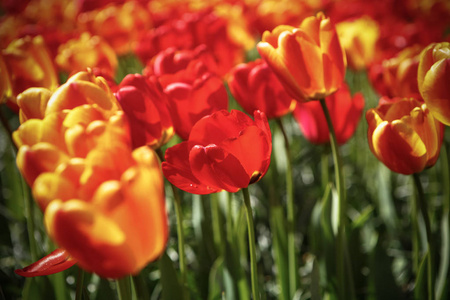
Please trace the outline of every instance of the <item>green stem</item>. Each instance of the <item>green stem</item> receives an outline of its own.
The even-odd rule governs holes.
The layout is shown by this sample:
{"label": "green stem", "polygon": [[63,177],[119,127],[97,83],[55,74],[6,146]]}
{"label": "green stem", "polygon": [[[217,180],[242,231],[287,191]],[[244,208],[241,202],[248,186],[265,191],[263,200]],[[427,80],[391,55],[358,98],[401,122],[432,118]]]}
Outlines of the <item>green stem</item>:
{"label": "green stem", "polygon": [[258,286],[257,266],[256,264],[255,235],[254,230],[253,217],[248,188],[243,188],[244,202],[246,209],[248,229],[249,251],[250,252],[251,274],[251,282],[253,297],[254,300],[259,300],[260,296]]}
{"label": "green stem", "polygon": [[137,274],[139,275],[132,276],[132,280],[135,287],[136,292],[136,296],[137,300],[143,300],[150,299],[150,298],[146,285],[145,280],[142,275],[142,273]]}
{"label": "green stem", "polygon": [[319,99],[320,103],[326,119],[330,135],[330,141],[334,164],[336,186],[338,198],[338,233],[337,238],[336,265],[338,281],[338,287],[339,299],[353,299],[354,297],[353,279],[351,275],[351,270],[350,261],[345,257],[350,257],[345,254],[347,248],[346,245],[346,208],[347,204],[346,197],[346,193],[341,158],[334,128],[332,122],[330,114],[326,105],[325,99]]}
{"label": "green stem", "polygon": [[177,229],[178,245],[179,257],[180,271],[182,283],[185,289],[187,286],[187,269],[185,259],[185,247],[183,227],[183,219],[181,203],[180,196],[177,188],[172,184],[170,184],[173,192],[174,200],[175,211],[177,222]]}
{"label": "green stem", "polygon": [[294,227],[295,219],[294,192],[293,185],[292,162],[291,156],[291,152],[288,138],[283,125],[281,119],[276,119],[283,136],[286,154],[286,181],[287,203],[287,230],[288,252],[289,285],[290,293],[290,298],[293,298],[297,290],[299,281],[298,266],[296,254],[295,239],[295,225]]}
{"label": "green stem", "polygon": [[414,172],[413,177],[417,192],[417,205],[421,212],[425,225],[428,250],[428,266],[427,270],[428,292],[428,299],[431,300],[435,299],[434,286],[434,248],[431,229],[431,225],[428,213],[427,205],[424,194],[422,185],[421,183],[419,174],[415,173]]}
{"label": "green stem", "polygon": [[122,278],[116,280],[116,284],[118,296],[119,300],[131,300],[132,298],[132,292],[130,276],[126,276]]}
{"label": "green stem", "polygon": [[25,210],[26,216],[27,228],[29,239],[29,243],[31,256],[31,260],[34,262],[38,260],[38,249],[35,237],[34,236],[35,231],[34,208],[34,203],[32,197],[30,197],[30,192],[23,178],[21,176],[20,181],[22,186],[22,190],[24,199]]}
{"label": "green stem", "polygon": [[78,267],[78,272],[76,285],[76,289],[75,300],[81,300],[82,298],[84,286],[84,277],[85,273],[83,269],[79,268]]}
{"label": "green stem", "polygon": [[223,223],[221,219],[220,210],[218,199],[218,195],[219,194],[215,193],[210,195],[211,205],[212,225],[213,229],[213,233],[214,243],[216,247],[216,250],[219,256],[223,256],[225,253],[225,241],[224,241],[222,228],[221,228]]}
{"label": "green stem", "polygon": [[449,163],[447,149],[447,144],[444,142],[441,149],[441,156],[440,156],[442,167],[442,173],[443,203],[443,207],[442,211],[443,215],[441,222],[441,238],[442,242],[441,251],[442,256],[441,260],[439,264],[439,270],[438,275],[436,281],[436,299],[444,299],[445,293],[445,287],[447,282],[447,278],[450,261],[450,235],[449,231],[450,208],[450,176]]}
{"label": "green stem", "polygon": [[[170,184],[173,194],[175,211],[177,223],[177,236],[178,240],[179,262],[180,272],[182,285],[185,290],[186,299],[189,299],[189,293],[190,292],[186,291],[187,287],[187,269],[185,259],[185,247],[183,225],[183,217],[182,212],[181,201],[178,189],[171,183]],[[164,156],[160,148],[155,150],[161,162],[164,161]]]}

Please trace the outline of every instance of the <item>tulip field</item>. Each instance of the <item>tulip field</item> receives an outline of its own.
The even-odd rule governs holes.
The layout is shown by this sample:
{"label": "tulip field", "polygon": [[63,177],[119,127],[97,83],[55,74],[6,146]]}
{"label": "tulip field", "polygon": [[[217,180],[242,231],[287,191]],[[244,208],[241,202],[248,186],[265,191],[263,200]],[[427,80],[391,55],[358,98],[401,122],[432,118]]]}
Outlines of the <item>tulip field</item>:
{"label": "tulip field", "polygon": [[320,300],[450,299],[450,134],[446,127],[450,125],[450,3],[445,0],[222,0],[206,1],[184,0],[0,0],[0,299],[49,300],[190,300],[243,299]]}

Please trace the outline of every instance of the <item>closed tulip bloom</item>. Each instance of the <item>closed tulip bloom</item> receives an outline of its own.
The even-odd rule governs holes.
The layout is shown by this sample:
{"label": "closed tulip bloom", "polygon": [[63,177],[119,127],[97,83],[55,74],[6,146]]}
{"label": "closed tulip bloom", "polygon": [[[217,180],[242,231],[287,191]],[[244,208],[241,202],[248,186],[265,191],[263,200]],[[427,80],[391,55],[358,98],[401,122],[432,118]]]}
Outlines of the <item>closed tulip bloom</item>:
{"label": "closed tulip bloom", "polygon": [[58,85],[58,79],[56,71],[46,46],[42,37],[38,36],[33,38],[26,36],[26,37],[12,41],[6,49],[2,50],[3,59],[7,69],[9,74],[10,85],[12,90],[10,101],[16,106],[16,96],[28,88],[33,87],[43,87],[52,90],[56,89]]}
{"label": "closed tulip bloom", "polygon": [[395,172],[407,175],[420,172],[426,168],[433,166],[438,158],[443,138],[444,127],[431,113],[426,104],[412,98],[404,98],[400,99],[381,99],[378,108],[370,109],[366,112],[366,117],[368,124],[368,138],[369,146],[374,155],[390,169]]}
{"label": "closed tulip bloom", "polygon": [[45,113],[46,115],[54,112],[59,112],[65,109],[71,109],[86,104],[95,104],[106,112],[111,113],[121,109],[117,100],[114,96],[104,78],[95,76],[92,70],[78,72],[70,77],[65,84],[61,85],[52,95],[48,101]]}
{"label": "closed tulip bloom", "polygon": [[12,88],[10,76],[2,55],[0,55],[0,103],[2,103],[8,99],[12,98]]}
{"label": "closed tulip bloom", "polygon": [[336,24],[336,29],[338,33],[341,43],[345,50],[349,67],[355,70],[362,70],[368,67],[372,63],[375,58],[376,46],[380,33],[378,24],[368,16],[364,16],[354,20],[344,21]]}
{"label": "closed tulip bloom", "polygon": [[392,58],[383,60],[382,62],[373,64],[369,70],[369,79],[371,80],[372,84],[379,94],[389,97],[412,97],[417,99],[421,98],[418,88],[417,76],[420,54],[423,48],[422,46],[416,44],[416,45],[405,48]]}
{"label": "closed tulip bloom", "polygon": [[[359,123],[364,107],[364,99],[361,93],[356,93],[352,98],[349,88],[344,84],[337,92],[327,97],[325,101],[328,108],[335,132],[338,144],[342,144],[346,143],[348,139],[352,137]],[[330,142],[330,138],[328,126],[320,103],[316,101],[310,101],[305,103],[299,103],[293,113],[306,139],[315,144],[324,144]]]}
{"label": "closed tulip bloom", "polygon": [[[80,267],[88,271],[94,272],[102,277],[117,278],[130,274],[136,274],[151,261],[160,256],[165,247],[168,236],[168,229],[164,201],[164,188],[163,179],[156,154],[148,148],[142,147],[133,151],[130,158],[130,165],[115,179],[104,180],[95,191],[92,197],[88,201],[74,197],[66,201],[56,199],[50,202],[45,211],[45,224],[50,237],[56,241],[59,246],[67,250]],[[114,156],[114,161],[119,162],[124,157],[120,156]],[[104,160],[101,164],[109,164],[110,160]]]}
{"label": "closed tulip bloom", "polygon": [[440,121],[446,125],[450,125],[450,43],[446,42],[431,44],[422,51],[418,71],[418,80],[419,90],[424,100],[432,114]]}
{"label": "closed tulip bloom", "polygon": [[259,111],[255,111],[253,120],[242,112],[235,110],[229,112],[222,110],[205,117],[196,123],[192,129],[188,140],[167,149],[165,155],[166,160],[162,166],[164,175],[172,184],[185,191],[196,194],[208,194],[225,190],[229,192],[235,192],[261,179],[267,172],[270,162],[272,146],[270,129],[265,114]]}
{"label": "closed tulip bloom", "polygon": [[78,24],[86,30],[105,39],[118,55],[123,55],[131,52],[139,36],[151,28],[152,24],[149,12],[145,7],[137,1],[127,1],[122,4],[110,4],[95,10],[79,14],[78,19]]}
{"label": "closed tulip bloom", "polygon": [[115,95],[129,120],[133,147],[148,145],[154,149],[159,148],[168,142],[174,134],[174,130],[169,111],[167,107],[167,97],[155,77],[152,77],[148,79],[141,75],[137,74],[129,74],[121,82]]}
{"label": "closed tulip bloom", "polygon": [[195,60],[190,62],[187,68],[175,74],[172,78],[173,82],[167,85],[164,90],[168,97],[168,105],[175,131],[184,140],[188,139],[190,131],[196,122],[205,116],[217,111],[224,109],[228,109],[228,94],[221,78],[210,71],[206,67],[201,61]]}
{"label": "closed tulip bloom", "polygon": [[266,31],[262,37],[262,42],[258,43],[257,48],[261,56],[272,69],[288,92],[295,100],[304,101],[322,99],[339,89],[344,79],[346,66],[346,57],[333,24],[323,13],[319,13],[315,16],[306,18],[301,24],[299,28],[285,25],[278,26],[272,32]]}
{"label": "closed tulip bloom", "polygon": [[238,65],[231,70],[228,82],[231,93],[239,104],[250,114],[255,110],[259,110],[265,113],[268,119],[279,118],[285,115],[293,110],[297,102],[286,92],[284,88],[270,68],[263,60],[259,59],[256,61]]}
{"label": "closed tulip bloom", "polygon": [[83,32],[78,38],[74,38],[59,46],[57,55],[55,61],[60,70],[64,71],[71,74],[91,68],[98,68],[110,76],[114,76],[118,66],[118,60],[116,54],[111,46],[100,36],[93,36],[87,32]]}

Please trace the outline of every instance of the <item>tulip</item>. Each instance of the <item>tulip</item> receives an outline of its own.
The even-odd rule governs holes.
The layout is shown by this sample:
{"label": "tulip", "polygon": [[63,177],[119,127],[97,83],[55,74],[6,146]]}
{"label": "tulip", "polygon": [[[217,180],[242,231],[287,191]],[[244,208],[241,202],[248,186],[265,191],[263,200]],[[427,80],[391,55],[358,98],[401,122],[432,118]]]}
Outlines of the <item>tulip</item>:
{"label": "tulip", "polygon": [[293,110],[297,102],[290,96],[286,92],[284,88],[267,64],[262,59],[255,60],[257,61],[237,65],[230,73],[228,81],[231,93],[239,104],[243,107],[245,111],[251,114],[254,110],[259,110],[265,113],[268,119],[279,118],[285,115]]}
{"label": "tulip", "polygon": [[167,149],[165,155],[165,161],[162,166],[165,177],[177,187],[190,193],[199,194],[208,194],[225,190],[231,192],[235,192],[261,179],[267,171],[269,166],[272,147],[270,129],[265,114],[259,111],[255,111],[253,120],[245,114],[236,110],[229,112],[221,110],[203,118],[195,124],[189,136],[189,140],[183,142]]}
{"label": "tulip", "polygon": [[12,96],[9,100],[15,108],[16,104],[17,106],[15,97],[28,88],[33,87],[43,87],[54,91],[58,85],[58,79],[55,68],[51,59],[49,53],[42,37],[39,36],[32,38],[28,36],[23,38],[12,41],[6,49],[2,50],[3,59],[7,69],[4,75],[9,74],[10,83],[5,86],[10,85],[12,92]]}
{"label": "tulip", "polygon": [[369,70],[369,77],[374,87],[381,95],[393,98],[394,97],[412,97],[417,99],[421,98],[418,88],[417,76],[419,61],[419,57],[423,47],[419,45],[416,45],[406,48],[401,51],[395,56],[389,59],[384,60],[380,63],[373,64]]}
{"label": "tulip", "polygon": [[228,108],[228,95],[223,82],[220,77],[210,72],[201,61],[194,60],[190,62],[187,68],[177,73],[173,78],[174,82],[167,85],[164,90],[168,97],[168,105],[175,131],[182,139],[187,139],[192,128],[196,122],[205,116],[210,114],[216,111]]}
{"label": "tulip", "polygon": [[382,98],[377,108],[369,109],[366,113],[366,117],[368,124],[368,138],[369,146],[374,155],[390,169],[395,172],[407,175],[420,172],[426,168],[433,166],[438,158],[443,138],[444,128],[442,124],[432,115],[426,104],[412,98],[393,99],[391,100]]}
{"label": "tulip", "polygon": [[149,12],[145,7],[137,1],[127,1],[126,3],[105,6],[91,11],[79,14],[78,19],[78,24],[87,31],[103,38],[114,50],[117,55],[123,55],[131,52],[134,45],[140,35],[151,28],[152,24]]}
{"label": "tulip", "polygon": [[2,103],[8,99],[12,98],[12,89],[10,77],[8,70],[5,63],[2,55],[0,55],[0,103]]}
{"label": "tulip", "polygon": [[187,69],[189,65],[192,61],[201,61],[210,72],[214,74],[218,74],[218,66],[211,52],[203,44],[191,50],[186,49],[184,50],[177,50],[177,48],[172,47],[168,48],[154,56],[152,60],[148,63],[143,71],[144,76],[150,77],[151,76],[156,76],[164,89],[169,84],[180,80],[185,81],[191,78],[184,78],[177,73],[183,74],[183,70]]}
{"label": "tulip", "polygon": [[[117,278],[131,274],[136,274],[151,261],[155,260],[164,250],[169,235],[164,203],[164,183],[157,155],[147,147],[142,147],[132,150],[128,123],[123,111],[119,110],[105,113],[105,109],[94,103],[81,105],[73,108],[49,113],[42,119],[30,119],[23,123],[13,135],[20,147],[16,159],[20,170],[32,189],[34,198],[44,213],[45,225],[50,237],[81,267],[86,270],[108,278]],[[18,273],[25,276],[37,276],[50,274],[64,269],[65,264],[47,257],[46,261],[50,260],[50,265],[38,262]]]}
{"label": "tulip", "polygon": [[[325,98],[326,104],[330,113],[338,144],[344,144],[354,134],[362,114],[364,107],[364,98],[359,92],[352,97],[349,89],[345,83],[337,92]],[[330,142],[330,138],[329,131],[326,120],[319,102],[314,101],[303,103],[299,103],[293,113],[305,137],[313,144],[324,144]]]}
{"label": "tulip", "polygon": [[169,111],[167,107],[167,100],[162,88],[155,77],[147,79],[141,75],[137,74],[129,74],[121,82],[115,95],[122,107],[130,122],[130,130],[134,149],[144,145],[148,145],[154,149],[158,149],[169,141],[174,134],[174,131]]}
{"label": "tulip", "polygon": [[336,91],[341,85],[344,78],[346,66],[346,58],[344,50],[340,43],[335,29],[329,18],[319,12],[316,16],[306,18],[301,24],[299,28],[283,25],[276,27],[272,32],[266,31],[262,37],[262,42],[258,43],[257,48],[261,56],[273,70],[289,94],[297,100],[304,101],[322,99]]}
{"label": "tulip", "polygon": [[77,72],[86,70],[88,68],[98,68],[110,76],[114,76],[118,66],[118,59],[112,47],[100,36],[93,36],[87,32],[83,32],[78,38],[74,38],[61,45],[58,49],[58,54],[55,59],[57,65],[61,70],[71,74]]}
{"label": "tulip", "polygon": [[336,25],[336,30],[339,36],[340,41],[346,53],[349,67],[355,70],[362,70],[368,67],[373,61],[375,59],[376,43],[379,37],[379,28],[378,23],[366,16],[364,16],[354,20],[341,22]]}
{"label": "tulip", "polygon": [[419,90],[424,100],[434,117],[446,125],[450,125],[450,50],[450,43],[446,42],[430,44],[423,50],[420,56],[420,61],[418,69],[418,82]]}
{"label": "tulip", "polygon": [[[72,256],[79,266],[86,270],[108,278],[117,278],[130,274],[136,274],[151,261],[159,257],[165,247],[168,236],[167,218],[165,213],[163,180],[156,154],[148,148],[142,147],[132,152],[132,162],[117,179],[104,180],[98,187],[88,201],[74,197],[66,201],[56,199],[50,202],[45,211],[45,224],[50,237],[54,240]],[[117,163],[124,158],[120,155],[113,157]],[[100,164],[110,164],[109,160],[105,160]],[[93,176],[105,175],[101,173]]]}

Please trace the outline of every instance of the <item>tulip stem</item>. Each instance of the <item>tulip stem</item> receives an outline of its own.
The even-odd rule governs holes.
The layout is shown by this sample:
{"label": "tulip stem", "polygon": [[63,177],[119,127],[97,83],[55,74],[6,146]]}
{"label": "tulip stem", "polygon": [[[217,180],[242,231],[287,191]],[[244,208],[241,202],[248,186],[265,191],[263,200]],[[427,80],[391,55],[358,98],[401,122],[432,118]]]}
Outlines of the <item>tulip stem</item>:
{"label": "tulip stem", "polygon": [[255,237],[253,220],[253,216],[248,188],[243,188],[244,201],[246,209],[248,229],[249,249],[250,254],[251,272],[251,282],[253,298],[255,300],[261,299],[260,298],[258,286],[257,267],[256,262]]}
{"label": "tulip stem", "polygon": [[425,200],[425,197],[419,174],[414,172],[413,176],[416,189],[417,193],[416,201],[418,206],[420,210],[425,224],[427,244],[428,248],[428,263],[427,267],[428,291],[428,299],[432,300],[435,299],[434,286],[434,247],[432,238],[431,225],[428,213],[427,204]]}
{"label": "tulip stem", "polygon": [[[182,285],[185,292],[185,300],[190,298],[189,292],[185,290],[187,290],[187,269],[185,259],[185,247],[183,225],[183,217],[182,212],[181,201],[179,193],[177,188],[171,183],[169,183],[171,187],[174,200],[174,204],[177,223],[177,235],[178,241],[179,261],[179,265]],[[159,147],[156,152],[161,162],[164,161],[164,156],[161,149]]]}
{"label": "tulip stem", "polygon": [[[176,187],[172,183],[171,185],[174,199],[174,203],[177,222],[177,235],[178,239],[179,261],[181,278],[184,289],[188,288],[187,287],[187,271],[185,257],[185,245],[184,241],[183,222],[183,217],[182,212],[181,201],[179,193]],[[186,299],[189,299],[189,293],[186,293]]]}
{"label": "tulip stem", "polygon": [[80,268],[78,268],[77,280],[76,285],[76,289],[75,300],[81,300],[82,298],[84,287],[84,270]]}
{"label": "tulip stem", "polygon": [[325,99],[319,99],[320,103],[326,119],[329,131],[331,148],[334,162],[335,178],[338,200],[338,227],[337,240],[336,263],[338,286],[339,299],[355,299],[353,280],[351,273],[350,261],[346,245],[346,208],[347,204],[345,186],[341,158],[335,132],[329,111],[326,105]]}
{"label": "tulip stem", "polygon": [[223,220],[222,220],[220,211],[218,195],[217,193],[214,193],[210,195],[211,205],[212,225],[214,242],[218,255],[223,257],[225,254],[225,247],[226,247],[222,229]]}
{"label": "tulip stem", "polygon": [[130,276],[126,276],[122,278],[116,280],[116,283],[118,295],[119,300],[131,300],[132,298],[132,292],[131,281]]}
{"label": "tulip stem", "polygon": [[447,144],[444,142],[441,149],[441,153],[440,158],[442,166],[442,172],[443,204],[441,224],[441,240],[442,240],[440,253],[442,253],[441,260],[439,264],[439,270],[436,281],[436,299],[444,299],[445,294],[446,290],[448,270],[449,270],[450,258],[450,235],[448,230],[449,226],[450,212],[450,176],[449,163],[447,149]]}
{"label": "tulip stem", "polygon": [[298,266],[296,253],[295,240],[295,225],[294,227],[295,219],[295,214],[294,195],[293,182],[292,163],[290,146],[288,137],[285,130],[283,125],[281,119],[277,118],[277,124],[278,124],[283,136],[286,154],[286,179],[287,201],[287,230],[288,252],[288,259],[289,281],[290,298],[293,298],[297,290],[299,281],[298,270]]}

